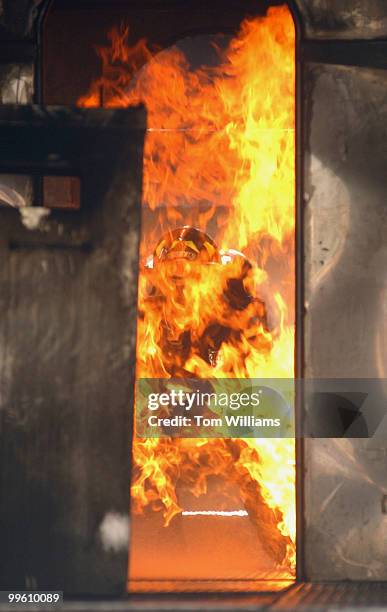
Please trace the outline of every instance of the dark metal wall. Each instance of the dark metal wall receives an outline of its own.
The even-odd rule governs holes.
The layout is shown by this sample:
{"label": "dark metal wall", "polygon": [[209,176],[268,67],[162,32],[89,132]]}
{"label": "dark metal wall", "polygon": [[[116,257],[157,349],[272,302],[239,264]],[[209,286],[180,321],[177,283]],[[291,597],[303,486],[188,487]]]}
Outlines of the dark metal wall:
{"label": "dark metal wall", "polygon": [[304,25],[307,38],[330,39],[366,39],[372,39],[387,36],[387,6],[384,0],[296,0]]}
{"label": "dark metal wall", "polygon": [[[386,127],[387,123],[387,71],[343,66],[337,65],[306,63],[303,68],[304,86],[304,170],[305,190],[303,194],[305,251],[305,321],[304,336],[306,376],[322,378],[386,378],[387,251],[385,238],[387,230],[387,173]],[[305,440],[305,570],[307,579],[387,579],[387,552],[384,545],[387,517],[383,501],[387,488],[386,465],[386,443],[382,438],[358,440]]]}
{"label": "dark metal wall", "polygon": [[45,0],[4,0],[1,2],[0,15],[0,30],[2,39],[13,40],[33,40],[35,34],[36,20]]}
{"label": "dark metal wall", "polygon": [[[34,98],[34,84],[35,68],[38,57],[38,35],[40,19],[47,4],[46,0],[3,0],[0,4],[0,104],[27,104],[32,102]],[[30,177],[17,177],[2,174],[0,178],[0,201],[4,201],[4,190],[9,197],[7,201],[13,201],[15,194],[20,197],[25,205],[30,205],[34,202],[33,183]]]}
{"label": "dark metal wall", "polygon": [[74,175],[81,179],[82,193],[80,210],[62,212],[30,207],[20,211],[10,208],[0,209],[0,392],[1,461],[0,496],[0,586],[4,589],[63,589],[69,594],[124,594],[126,587],[128,560],[128,518],[130,479],[131,408],[134,390],[138,252],[140,229],[142,154],[146,114],[139,108],[117,111],[91,111],[35,106],[4,106],[0,108],[0,171]]}
{"label": "dark metal wall", "polygon": [[[304,357],[302,367],[305,376],[321,378],[386,378],[387,251],[385,244],[387,217],[386,199],[387,175],[386,121],[387,117],[387,42],[380,37],[387,36],[387,4],[381,1],[347,1],[299,0],[299,7],[307,40],[301,43],[300,93],[301,119],[300,167],[302,189],[298,196],[303,219],[302,232],[303,236],[304,294],[299,304],[304,313],[303,336]],[[387,522],[384,500],[387,488],[386,465],[386,443],[382,438],[341,440],[329,439],[306,440],[304,446],[302,524],[303,532],[299,535],[301,576],[308,580],[387,580],[387,552],[384,545]]]}

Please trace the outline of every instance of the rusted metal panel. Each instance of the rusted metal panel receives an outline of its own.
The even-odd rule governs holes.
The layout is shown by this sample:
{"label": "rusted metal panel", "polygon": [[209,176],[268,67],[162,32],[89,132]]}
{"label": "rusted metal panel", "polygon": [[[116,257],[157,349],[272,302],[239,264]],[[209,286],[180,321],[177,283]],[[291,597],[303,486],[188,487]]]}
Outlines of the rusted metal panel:
{"label": "rusted metal panel", "polygon": [[79,179],[76,177],[60,177],[50,176],[43,179],[44,206],[51,208],[68,208],[77,209],[80,205],[80,190],[81,188]]}
{"label": "rusted metal panel", "polygon": [[25,107],[0,107],[0,129],[4,146],[0,148],[0,169],[59,175],[64,172],[79,176],[83,190],[80,210],[54,211],[36,208],[24,209],[22,217],[15,209],[0,209],[0,298],[1,504],[1,588],[63,589],[68,593],[124,593],[127,574],[131,420],[135,358],[136,303],[140,220],[142,151],[145,125],[144,110],[94,111]]}

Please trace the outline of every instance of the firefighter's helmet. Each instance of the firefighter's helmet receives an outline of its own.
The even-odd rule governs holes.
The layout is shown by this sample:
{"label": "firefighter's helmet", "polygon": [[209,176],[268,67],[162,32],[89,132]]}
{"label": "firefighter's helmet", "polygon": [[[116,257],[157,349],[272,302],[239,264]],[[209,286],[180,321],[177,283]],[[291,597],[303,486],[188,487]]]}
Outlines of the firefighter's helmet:
{"label": "firefighter's helmet", "polygon": [[182,261],[199,263],[203,264],[220,263],[221,261],[219,250],[215,242],[204,232],[190,226],[184,226],[168,231],[161,239],[157,245],[154,252],[153,257],[154,265],[158,262],[170,262],[178,260]]}

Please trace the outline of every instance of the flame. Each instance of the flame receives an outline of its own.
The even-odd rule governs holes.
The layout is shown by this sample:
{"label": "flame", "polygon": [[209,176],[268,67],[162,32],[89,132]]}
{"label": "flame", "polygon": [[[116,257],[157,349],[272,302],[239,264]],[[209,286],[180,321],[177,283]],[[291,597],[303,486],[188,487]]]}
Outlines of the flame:
{"label": "flame", "polygon": [[[184,53],[175,46],[164,51],[149,48],[143,39],[133,47],[127,45],[128,29],[114,29],[110,34],[111,46],[98,50],[102,61],[102,75],[78,104],[85,106],[125,107],[143,102],[148,109],[148,126],[144,155],[143,207],[152,213],[152,223],[146,223],[141,242],[142,270],[139,283],[139,310],[137,352],[137,377],[164,378],[175,376],[237,378],[294,377],[294,366],[295,97],[295,32],[292,18],[287,7],[270,8],[266,17],[247,19],[226,48],[216,47],[219,64],[192,69]],[[239,486],[241,498],[263,535],[263,543],[285,575],[293,576],[295,564],[295,455],[294,440],[268,439],[135,439],[133,455],[136,468],[132,489],[133,511],[142,512],[146,506],[163,512],[166,526],[181,512],[177,490],[181,482],[198,497],[206,492],[208,476],[226,474]],[[184,282],[178,287],[172,263],[164,266],[148,258],[165,230],[188,224],[209,232],[220,247],[220,254],[230,265],[184,264]],[[233,302],[241,293],[255,298],[241,305]],[[230,279],[238,279],[237,295],[230,295]],[[241,250],[254,265],[249,267],[243,257],[229,249]]]}

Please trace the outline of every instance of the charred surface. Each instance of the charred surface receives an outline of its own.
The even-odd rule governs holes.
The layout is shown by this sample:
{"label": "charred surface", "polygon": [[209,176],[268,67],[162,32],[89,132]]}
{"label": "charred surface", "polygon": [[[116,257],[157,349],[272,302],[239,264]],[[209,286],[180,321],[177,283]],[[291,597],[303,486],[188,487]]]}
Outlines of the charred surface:
{"label": "charred surface", "polygon": [[130,409],[133,399],[136,306],[141,187],[141,164],[145,119],[143,110],[133,109],[119,113],[79,111],[33,107],[0,107],[0,123],[4,146],[0,150],[0,169],[60,174],[64,167],[80,177],[82,185],[81,210],[67,213],[32,208],[32,214],[20,216],[18,210],[0,209],[1,305],[0,330],[1,364],[0,374],[1,386],[1,588],[64,588],[69,593],[124,593],[127,570],[127,539],[117,547],[101,537],[101,524],[113,513],[126,519],[129,505]]}

